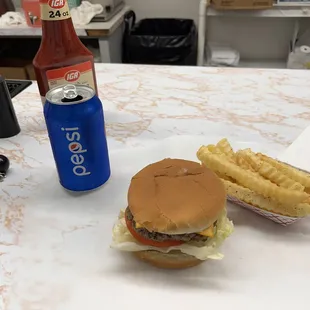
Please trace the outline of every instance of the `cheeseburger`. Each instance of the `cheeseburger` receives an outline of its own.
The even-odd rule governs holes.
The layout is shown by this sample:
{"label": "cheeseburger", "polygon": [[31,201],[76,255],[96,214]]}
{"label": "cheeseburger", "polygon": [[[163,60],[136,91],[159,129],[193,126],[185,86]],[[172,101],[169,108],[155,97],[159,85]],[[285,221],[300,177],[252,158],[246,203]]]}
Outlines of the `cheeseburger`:
{"label": "cheeseburger", "polygon": [[233,226],[226,216],[226,192],[221,180],[212,171],[196,162],[178,159],[166,159],[149,165],[140,171],[132,178],[128,192],[128,207],[120,213],[119,218],[113,229],[113,240],[112,247],[124,251],[133,252],[137,257],[158,267],[167,268],[183,268],[195,266],[207,259],[221,259],[223,255],[218,252],[218,247],[232,232]]}

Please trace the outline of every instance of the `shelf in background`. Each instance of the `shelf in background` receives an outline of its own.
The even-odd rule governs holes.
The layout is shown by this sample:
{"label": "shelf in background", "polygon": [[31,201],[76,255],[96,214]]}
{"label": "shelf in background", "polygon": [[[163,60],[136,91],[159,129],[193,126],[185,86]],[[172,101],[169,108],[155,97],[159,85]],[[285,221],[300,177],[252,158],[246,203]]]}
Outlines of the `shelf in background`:
{"label": "shelf in background", "polygon": [[[240,61],[238,66],[236,67],[243,68],[253,68],[272,69],[286,69],[286,62],[284,61],[262,61],[256,60],[258,61],[251,61],[244,60]],[[205,64],[205,66],[210,66],[206,64]]]}
{"label": "shelf in background", "polygon": [[258,10],[260,9],[252,10],[217,10],[211,7],[208,8],[207,13],[208,16],[217,16],[234,17],[238,16],[243,17],[279,17],[277,18],[289,17],[293,18],[300,17],[310,17],[310,5],[308,4],[297,5],[297,4],[290,3],[289,5],[279,5],[275,4],[272,8],[268,9]]}
{"label": "shelf in background", "polygon": [[261,68],[278,69],[285,69],[287,65],[285,61],[242,61],[242,59],[239,63],[238,67],[245,68]]}

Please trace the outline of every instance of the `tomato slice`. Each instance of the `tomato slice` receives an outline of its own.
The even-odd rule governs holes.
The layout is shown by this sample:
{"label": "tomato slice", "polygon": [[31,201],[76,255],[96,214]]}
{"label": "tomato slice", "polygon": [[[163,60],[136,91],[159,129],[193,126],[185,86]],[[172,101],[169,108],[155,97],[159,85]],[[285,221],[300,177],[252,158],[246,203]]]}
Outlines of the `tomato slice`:
{"label": "tomato slice", "polygon": [[176,241],[172,240],[168,241],[156,241],[149,239],[147,239],[142,236],[138,233],[137,233],[133,227],[133,222],[127,219],[127,218],[125,215],[126,223],[127,227],[130,232],[135,239],[140,243],[146,245],[156,247],[167,247],[176,246],[180,245],[184,243],[183,241]]}

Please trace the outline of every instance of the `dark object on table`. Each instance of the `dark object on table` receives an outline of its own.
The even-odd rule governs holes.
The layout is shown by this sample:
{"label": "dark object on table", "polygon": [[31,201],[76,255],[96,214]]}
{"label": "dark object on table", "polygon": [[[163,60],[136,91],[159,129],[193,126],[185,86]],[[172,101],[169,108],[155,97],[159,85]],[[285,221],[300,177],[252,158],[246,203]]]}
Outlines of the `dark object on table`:
{"label": "dark object on table", "polygon": [[0,117],[0,138],[8,138],[16,135],[20,132],[20,128],[15,113],[10,94],[5,81],[3,77],[0,76],[0,112],[1,110]]}
{"label": "dark object on table", "polygon": [[2,182],[4,178],[5,178],[10,165],[10,161],[9,160],[6,156],[2,155],[0,155],[0,182]]}
{"label": "dark object on table", "polygon": [[134,11],[129,11],[125,16],[125,29],[123,39],[123,63],[150,64],[173,65],[196,65],[197,37],[197,30],[193,20],[187,19],[174,19],[170,18],[164,19],[144,19],[135,24],[136,17]]}
{"label": "dark object on table", "polygon": [[11,98],[13,98],[21,92],[32,84],[32,82],[27,80],[8,80],[7,78],[6,82]]}

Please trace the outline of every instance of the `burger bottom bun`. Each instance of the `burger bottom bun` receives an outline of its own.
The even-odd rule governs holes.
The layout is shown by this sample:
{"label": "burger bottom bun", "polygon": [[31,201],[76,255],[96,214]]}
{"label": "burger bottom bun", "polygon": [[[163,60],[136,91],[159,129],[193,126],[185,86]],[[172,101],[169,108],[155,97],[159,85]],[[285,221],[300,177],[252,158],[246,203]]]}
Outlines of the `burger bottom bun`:
{"label": "burger bottom bun", "polygon": [[179,251],[174,251],[167,253],[158,252],[158,251],[149,250],[147,251],[141,251],[133,253],[136,257],[142,260],[151,264],[156,267],[170,269],[181,269],[188,268],[196,266],[200,264],[205,261],[203,261],[191,256],[183,253]]}

